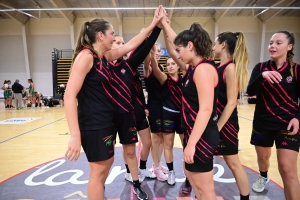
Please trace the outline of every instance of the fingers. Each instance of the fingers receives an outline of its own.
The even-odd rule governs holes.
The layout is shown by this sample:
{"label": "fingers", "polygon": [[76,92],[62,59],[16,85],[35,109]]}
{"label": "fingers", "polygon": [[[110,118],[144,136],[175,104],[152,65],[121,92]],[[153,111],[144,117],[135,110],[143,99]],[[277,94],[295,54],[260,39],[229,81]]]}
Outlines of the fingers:
{"label": "fingers", "polygon": [[75,161],[79,158],[80,152],[81,151],[75,150],[71,150],[69,147],[65,154],[65,157],[70,161]]}

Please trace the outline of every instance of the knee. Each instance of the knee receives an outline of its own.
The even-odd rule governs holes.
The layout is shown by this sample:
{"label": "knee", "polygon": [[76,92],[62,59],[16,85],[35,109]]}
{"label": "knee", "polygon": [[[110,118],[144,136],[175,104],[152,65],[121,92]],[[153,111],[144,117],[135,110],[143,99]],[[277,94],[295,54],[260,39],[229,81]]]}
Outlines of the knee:
{"label": "knee", "polygon": [[280,164],[279,163],[278,168],[283,180],[286,181],[288,180],[289,181],[295,178],[297,178],[298,180],[297,175],[297,171],[294,169],[295,168],[286,164]]}
{"label": "knee", "polygon": [[258,155],[257,159],[258,159],[259,162],[269,162],[269,160],[270,156],[266,155]]}
{"label": "knee", "polygon": [[158,134],[153,134],[152,137],[152,144],[160,144],[161,143],[161,139]]}
{"label": "knee", "polygon": [[152,145],[152,142],[150,141],[142,141],[143,147],[143,148],[147,148],[150,149]]}
{"label": "knee", "polygon": [[135,148],[130,148],[125,150],[124,151],[124,156],[127,158],[131,159],[132,158],[136,158],[136,155]]}
{"label": "knee", "polygon": [[237,160],[226,160],[225,158],[226,163],[231,170],[231,171],[235,171],[236,170],[240,167],[241,167],[241,163]]}
{"label": "knee", "polygon": [[170,143],[164,143],[164,150],[172,151],[173,149],[173,143],[169,142]]}

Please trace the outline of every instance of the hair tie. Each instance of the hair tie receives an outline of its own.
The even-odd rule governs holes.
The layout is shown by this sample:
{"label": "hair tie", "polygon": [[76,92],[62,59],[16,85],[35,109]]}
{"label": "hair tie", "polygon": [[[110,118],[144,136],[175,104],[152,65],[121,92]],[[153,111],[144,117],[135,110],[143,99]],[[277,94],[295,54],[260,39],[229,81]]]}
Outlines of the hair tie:
{"label": "hair tie", "polygon": [[237,37],[239,37],[240,33],[241,32],[236,32],[233,34]]}
{"label": "hair tie", "polygon": [[89,20],[88,22],[87,20],[86,25],[89,26],[90,24]]}

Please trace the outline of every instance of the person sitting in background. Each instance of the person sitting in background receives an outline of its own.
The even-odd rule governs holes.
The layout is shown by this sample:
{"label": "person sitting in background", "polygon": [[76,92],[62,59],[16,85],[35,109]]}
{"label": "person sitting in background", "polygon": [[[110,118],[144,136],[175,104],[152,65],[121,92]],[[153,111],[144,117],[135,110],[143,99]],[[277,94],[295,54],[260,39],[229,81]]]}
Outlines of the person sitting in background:
{"label": "person sitting in background", "polygon": [[41,107],[41,103],[43,100],[44,96],[42,94],[35,91],[34,94],[34,96],[36,100],[35,99],[36,104],[35,102],[35,107],[39,106],[40,107]]}
{"label": "person sitting in background", "polygon": [[23,106],[25,106],[28,99],[28,93],[25,87],[24,89],[23,87],[22,94]]}

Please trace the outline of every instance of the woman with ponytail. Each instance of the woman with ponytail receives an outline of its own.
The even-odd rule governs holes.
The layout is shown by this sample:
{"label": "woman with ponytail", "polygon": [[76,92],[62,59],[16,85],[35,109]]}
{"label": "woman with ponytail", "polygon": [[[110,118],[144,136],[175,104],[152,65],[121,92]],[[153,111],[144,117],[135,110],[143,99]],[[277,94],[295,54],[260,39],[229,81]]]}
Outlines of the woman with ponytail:
{"label": "woman with ponytail", "polygon": [[217,104],[218,120],[217,126],[220,133],[220,137],[217,155],[223,155],[224,159],[231,170],[236,180],[240,193],[240,200],[249,200],[249,187],[247,175],[238,157],[238,136],[239,128],[237,110],[237,105],[238,93],[242,91],[245,88],[248,81],[248,71],[249,57],[244,34],[240,32],[236,33],[228,32],[223,32],[217,36],[213,49],[214,51],[215,57],[220,58],[220,62],[217,66],[217,69],[219,77],[219,88]]}
{"label": "woman with ponytail", "polygon": [[[65,107],[67,120],[69,127],[71,136],[65,156],[71,161],[78,159],[82,146],[90,166],[90,175],[88,185],[88,200],[100,200],[104,199],[104,185],[114,158],[114,140],[116,132],[113,122],[114,113],[113,100],[111,93],[111,74],[108,62],[116,60],[135,48],[144,41],[158,23],[164,14],[160,6],[156,11],[152,23],[142,32],[136,36],[125,45],[112,50],[112,45],[115,39],[112,25],[106,20],[97,18],[82,24],[78,38],[73,58],[72,69],[65,93]],[[135,190],[138,194],[143,192],[140,190]],[[138,199],[148,199],[146,197]]]}
{"label": "woman with ponytail", "polygon": [[300,115],[300,110],[298,100],[300,96],[300,68],[297,63],[293,62],[293,52],[295,41],[294,35],[286,31],[279,31],[272,36],[268,47],[269,53],[271,59],[265,62],[259,63],[255,66],[252,72],[247,91],[250,96],[257,95],[257,100],[254,114],[252,135],[251,138],[251,144],[255,146],[260,174],[256,182],[252,184],[252,189],[257,192],[263,192],[267,183],[269,182],[269,178],[267,174],[269,167],[269,159],[271,155],[271,148],[275,140],[277,155],[278,168],[283,181],[285,196],[287,200],[299,199],[300,193],[300,185],[297,173],[297,161],[300,143],[299,125]]}
{"label": "woman with ponytail", "polygon": [[213,170],[213,157],[218,146],[219,138],[217,123],[216,103],[217,95],[218,75],[213,62],[207,59],[211,57],[212,47],[212,42],[207,32],[203,29],[201,25],[197,23],[193,23],[189,30],[185,30],[177,35],[171,28],[166,19],[162,21],[164,30],[169,40],[173,42],[179,58],[182,62],[190,65],[186,70],[186,74],[183,78],[181,120],[184,137],[184,148],[183,159],[185,163],[185,173],[198,199],[213,200],[217,199],[214,189]]}

